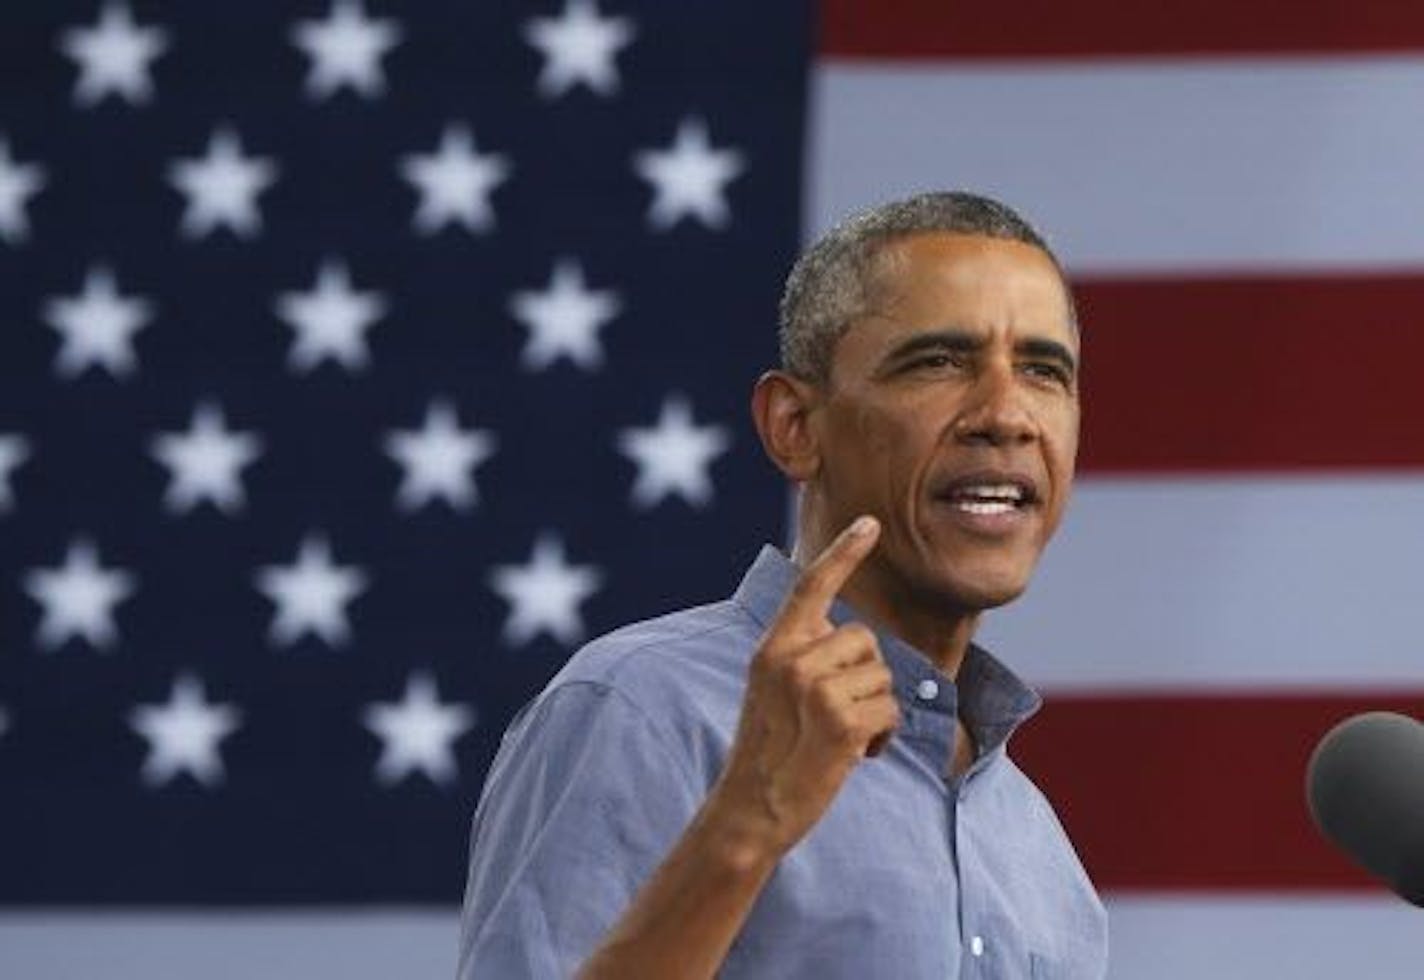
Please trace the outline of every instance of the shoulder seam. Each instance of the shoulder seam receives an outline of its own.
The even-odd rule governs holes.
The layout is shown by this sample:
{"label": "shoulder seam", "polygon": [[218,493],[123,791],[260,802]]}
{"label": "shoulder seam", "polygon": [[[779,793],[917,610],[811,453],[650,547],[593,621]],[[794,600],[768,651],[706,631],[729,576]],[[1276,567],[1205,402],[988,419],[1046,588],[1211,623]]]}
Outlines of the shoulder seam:
{"label": "shoulder seam", "polygon": [[[704,627],[695,631],[676,634],[675,641],[688,641],[708,636],[715,633],[733,628],[735,624],[728,622]],[[659,640],[651,638],[623,650],[625,655],[633,655],[640,654],[659,644]],[[743,609],[738,605],[738,612],[756,627],[761,625]],[[612,673],[616,679],[617,670]]]}
{"label": "shoulder seam", "polygon": [[700,787],[700,782],[689,768],[685,760],[674,754],[668,746],[673,739],[673,734],[660,724],[629,694],[612,684],[595,679],[571,679],[560,683],[558,687],[549,690],[548,696],[552,697],[563,691],[573,688],[585,688],[606,696],[611,696],[629,708],[641,723],[655,735],[654,741],[663,755],[667,758],[680,773],[688,785],[706,793]]}

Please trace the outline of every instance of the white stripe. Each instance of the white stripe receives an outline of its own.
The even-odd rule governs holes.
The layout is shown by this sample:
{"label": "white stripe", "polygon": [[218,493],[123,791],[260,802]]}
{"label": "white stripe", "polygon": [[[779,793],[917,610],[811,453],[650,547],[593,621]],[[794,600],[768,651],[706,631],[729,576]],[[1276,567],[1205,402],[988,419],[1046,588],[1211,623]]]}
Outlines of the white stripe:
{"label": "white stripe", "polygon": [[1025,597],[987,617],[979,636],[1032,683],[1050,689],[1310,688],[1329,690],[1391,686],[1424,686],[1424,475],[1372,475],[1358,477],[1203,479],[1081,479],[1060,535],[1050,546]]}
{"label": "white stripe", "polygon": [[454,976],[459,932],[455,910],[327,910],[281,909],[264,911],[168,912],[56,911],[0,913],[0,977],[17,980],[69,980],[100,977],[110,980],[311,980],[318,977],[345,980],[382,980]]}
{"label": "white stripe", "polygon": [[850,211],[914,191],[953,187],[982,190],[1019,208],[1048,231],[1065,262],[1079,275],[1424,266],[1424,58],[1380,57],[1295,60],[1024,62],[914,66],[829,62],[814,70],[808,211],[813,232],[820,232]]}
{"label": "white stripe", "polygon": [[[40,980],[104,977],[108,980],[238,980],[304,980],[327,977],[355,980],[453,976],[458,927],[454,910],[347,912],[289,910],[252,913],[225,911],[217,913],[7,912],[0,916],[0,976]],[[1388,897],[1152,897],[1109,895],[1111,980],[1259,980],[1263,977],[1323,980],[1354,976],[1374,980],[1414,980],[1424,964],[1424,913]]]}
{"label": "white stripe", "polygon": [[1110,921],[1110,980],[1258,980],[1275,977],[1296,980],[1336,980],[1343,977],[1376,980],[1416,980],[1424,970],[1424,912],[1393,898],[1179,897],[1108,897]]}

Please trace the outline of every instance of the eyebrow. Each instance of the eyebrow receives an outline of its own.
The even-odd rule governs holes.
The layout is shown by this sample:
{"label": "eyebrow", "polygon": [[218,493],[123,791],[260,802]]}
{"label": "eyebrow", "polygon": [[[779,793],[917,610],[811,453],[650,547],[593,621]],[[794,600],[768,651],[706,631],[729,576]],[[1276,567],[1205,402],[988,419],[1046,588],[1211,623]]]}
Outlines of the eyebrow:
{"label": "eyebrow", "polygon": [[[979,353],[988,343],[982,334],[951,328],[915,334],[893,347],[881,360],[882,368],[903,361],[916,354],[928,351],[946,351],[960,353]],[[1069,348],[1060,342],[1044,338],[1030,337],[1015,343],[1015,353],[1041,359],[1055,361],[1071,374],[1076,376],[1078,363]]]}

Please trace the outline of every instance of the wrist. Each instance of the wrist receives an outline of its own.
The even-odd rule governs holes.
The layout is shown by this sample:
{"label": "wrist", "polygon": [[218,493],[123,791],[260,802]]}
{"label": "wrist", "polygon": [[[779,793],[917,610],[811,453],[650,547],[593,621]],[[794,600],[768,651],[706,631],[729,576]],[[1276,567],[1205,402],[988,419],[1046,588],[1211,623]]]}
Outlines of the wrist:
{"label": "wrist", "polygon": [[769,876],[789,848],[781,839],[771,818],[758,807],[740,802],[718,787],[708,798],[695,823],[695,833],[700,849],[709,860],[729,874],[737,878],[764,879]]}

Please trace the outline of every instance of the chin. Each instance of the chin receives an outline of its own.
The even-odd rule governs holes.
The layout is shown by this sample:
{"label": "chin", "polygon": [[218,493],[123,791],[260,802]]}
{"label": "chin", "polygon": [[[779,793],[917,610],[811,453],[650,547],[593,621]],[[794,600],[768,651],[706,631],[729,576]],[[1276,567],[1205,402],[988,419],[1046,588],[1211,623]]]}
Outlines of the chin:
{"label": "chin", "polygon": [[975,583],[969,586],[960,585],[953,591],[957,604],[976,611],[992,609],[1002,606],[1016,599],[1026,591],[1026,583],[1012,585],[993,583]]}
{"label": "chin", "polygon": [[1029,576],[1021,570],[1000,568],[966,569],[961,566],[951,571],[946,571],[935,577],[934,590],[956,606],[969,610],[977,611],[990,609],[1005,605],[1021,596],[1027,589]]}

